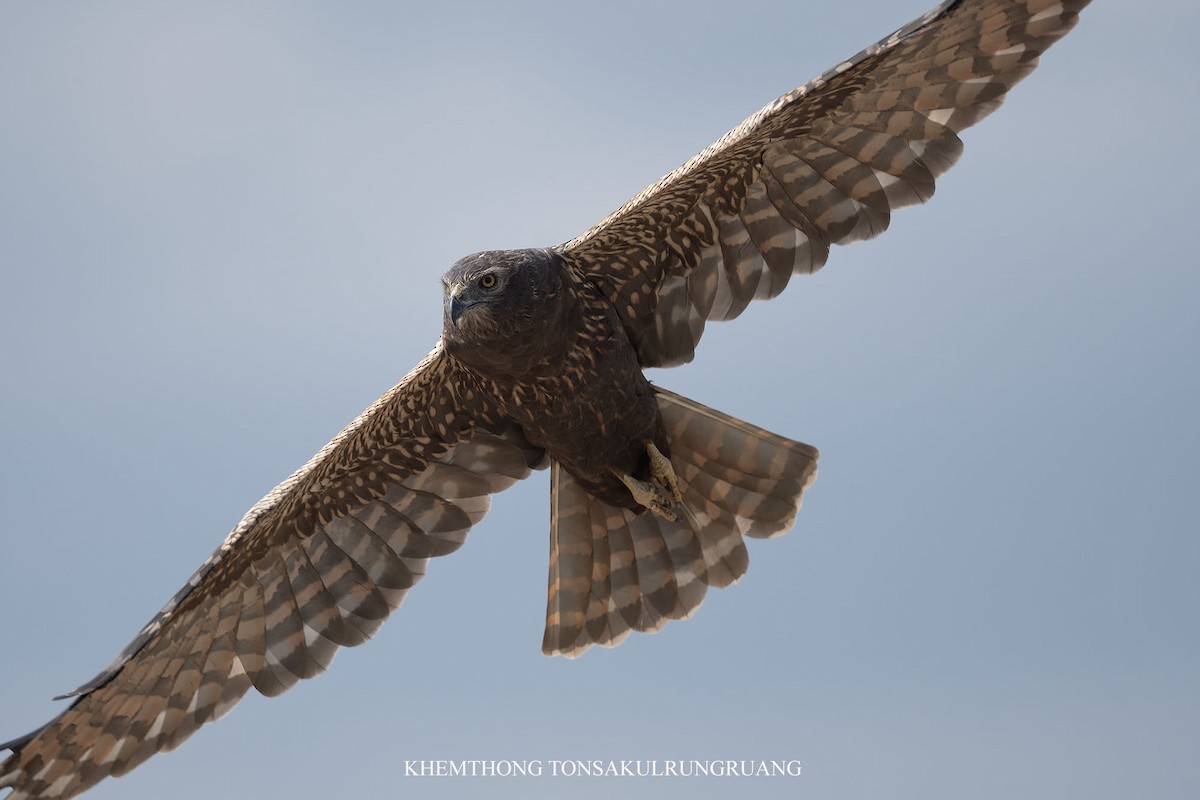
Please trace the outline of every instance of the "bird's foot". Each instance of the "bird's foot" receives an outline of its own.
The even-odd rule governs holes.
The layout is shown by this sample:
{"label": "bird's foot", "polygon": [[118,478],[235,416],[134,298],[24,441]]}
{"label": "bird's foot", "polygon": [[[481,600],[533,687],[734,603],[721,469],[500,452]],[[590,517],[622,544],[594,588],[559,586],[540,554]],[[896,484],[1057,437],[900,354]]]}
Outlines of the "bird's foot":
{"label": "bird's foot", "polygon": [[662,454],[652,442],[647,442],[646,447],[649,458],[652,481],[647,482],[613,470],[614,474],[624,483],[637,503],[656,514],[670,521],[675,521],[679,518],[676,509],[683,499],[676,474],[668,458]]}
{"label": "bird's foot", "polygon": [[646,445],[649,458],[651,475],[669,491],[676,505],[682,502],[683,497],[677,476],[669,459],[661,453],[653,442],[647,442]]}
{"label": "bird's foot", "polygon": [[626,486],[636,502],[656,514],[670,521],[676,521],[677,517],[670,497],[659,487],[651,483],[641,481],[629,475],[617,472],[613,471]]}

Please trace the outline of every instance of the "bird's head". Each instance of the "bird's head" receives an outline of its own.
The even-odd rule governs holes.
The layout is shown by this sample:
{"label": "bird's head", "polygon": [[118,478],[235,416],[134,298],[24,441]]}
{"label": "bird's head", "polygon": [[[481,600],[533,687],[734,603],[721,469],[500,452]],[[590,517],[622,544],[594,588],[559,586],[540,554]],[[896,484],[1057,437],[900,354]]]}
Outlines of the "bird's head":
{"label": "bird's head", "polygon": [[534,354],[534,350],[545,345],[544,339],[560,321],[563,288],[558,257],[550,250],[526,249],[502,251],[484,251],[461,259],[443,276],[444,298],[443,337],[447,350],[473,366],[480,367]]}

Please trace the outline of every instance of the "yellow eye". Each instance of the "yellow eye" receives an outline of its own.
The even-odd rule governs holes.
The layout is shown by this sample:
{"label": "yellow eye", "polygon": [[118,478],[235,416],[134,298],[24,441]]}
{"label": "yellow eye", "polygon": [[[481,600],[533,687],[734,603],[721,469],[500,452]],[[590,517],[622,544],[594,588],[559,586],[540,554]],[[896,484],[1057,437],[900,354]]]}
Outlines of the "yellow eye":
{"label": "yellow eye", "polygon": [[479,286],[485,289],[491,289],[496,285],[497,280],[494,274],[489,273],[480,277],[478,281]]}

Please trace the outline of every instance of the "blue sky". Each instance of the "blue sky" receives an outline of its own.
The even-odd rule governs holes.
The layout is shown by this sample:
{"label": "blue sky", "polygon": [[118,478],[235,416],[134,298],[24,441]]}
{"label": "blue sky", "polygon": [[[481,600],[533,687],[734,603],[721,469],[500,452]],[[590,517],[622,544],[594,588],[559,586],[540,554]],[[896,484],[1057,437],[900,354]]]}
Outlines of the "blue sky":
{"label": "blue sky", "polygon": [[[832,252],[827,268],[727,325],[710,326],[693,365],[652,375],[662,385],[822,449],[821,472],[790,535],[751,546],[751,571],[739,586],[712,593],[693,619],[570,662],[540,656],[546,574],[548,482],[542,473],[500,496],[462,551],[437,564],[372,643],[341,653],[328,674],[271,701],[251,696],[227,718],[89,797],[325,796],[450,797],[481,790],[499,797],[740,795],[856,798],[1191,797],[1200,789],[1200,550],[1195,509],[1200,422],[1200,277],[1194,252],[1196,83],[1185,58],[1200,20],[1195,3],[1099,3],[990,120],[965,133],[966,153],[927,206],[900,212],[885,237]],[[6,4],[0,7],[0,355],[4,365],[0,403],[0,601],[6,610],[0,669],[0,739],[27,731],[56,713],[48,698],[82,683],[111,659],[256,501],[429,351],[440,327],[440,274],[461,255],[485,248],[547,245],[570,239],[769,101],[926,10],[931,0],[850,3],[452,4],[419,11],[388,3]],[[802,777],[745,782],[405,779],[406,758],[797,758]]]}

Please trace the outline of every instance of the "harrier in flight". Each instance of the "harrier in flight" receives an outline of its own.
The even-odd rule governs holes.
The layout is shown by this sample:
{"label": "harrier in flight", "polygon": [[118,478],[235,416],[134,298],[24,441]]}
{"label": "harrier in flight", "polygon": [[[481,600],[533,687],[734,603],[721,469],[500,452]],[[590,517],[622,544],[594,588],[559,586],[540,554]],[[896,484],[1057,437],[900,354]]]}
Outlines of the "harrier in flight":
{"label": "harrier in flight", "polygon": [[460,260],[445,274],[443,334],[427,358],[248,512],[224,542],[108,668],[72,693],[70,706],[44,727],[1,746],[0,783],[12,800],[73,797],[109,775],[123,775],[154,753],[176,747],[200,726],[225,714],[251,687],[270,697],[326,669],[338,648],[367,641],[423,574],[430,558],[454,552],[488,509],[490,496],[546,465],[551,474],[549,582],[543,652],[571,656],[693,614],[709,589],[737,582],[748,567],[745,537],[771,538],[789,529],[816,470],[818,452],[650,384],[642,371],[690,362],[708,321],[737,318],[753,300],[776,297],[793,277],[823,266],[832,246],[875,237],[887,228],[894,209],[925,201],[963,149],[958,133],[998,108],[1010,88],[1034,69],[1042,52],[1071,29],[1087,0],[953,0],[770,104],[573,241],[549,248],[477,253]]}

